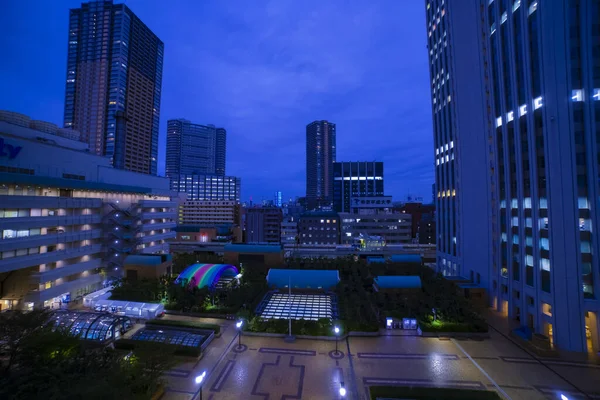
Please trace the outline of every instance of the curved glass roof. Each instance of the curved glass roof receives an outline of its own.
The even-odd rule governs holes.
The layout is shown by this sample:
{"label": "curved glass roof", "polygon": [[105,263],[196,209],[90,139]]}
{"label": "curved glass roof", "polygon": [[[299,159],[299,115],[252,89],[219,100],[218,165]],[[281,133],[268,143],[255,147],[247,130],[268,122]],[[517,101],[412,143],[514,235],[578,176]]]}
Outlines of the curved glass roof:
{"label": "curved glass roof", "polygon": [[108,313],[98,312],[65,311],[61,310],[53,313],[52,316],[56,328],[68,330],[71,334],[75,335],[82,339],[102,342],[113,339],[115,335],[115,331],[126,331],[130,329],[132,325],[130,318],[123,316],[119,316]]}
{"label": "curved glass roof", "polygon": [[200,347],[202,343],[206,340],[207,336],[199,333],[193,333],[184,331],[165,329],[158,330],[156,329],[149,329],[141,328],[130,338],[134,340],[147,341],[191,347]]}
{"label": "curved glass roof", "polygon": [[211,289],[215,287],[221,277],[233,277],[239,274],[237,267],[227,264],[193,264],[185,269],[178,277],[175,282],[178,283],[186,283],[191,282],[199,288],[207,286]]}

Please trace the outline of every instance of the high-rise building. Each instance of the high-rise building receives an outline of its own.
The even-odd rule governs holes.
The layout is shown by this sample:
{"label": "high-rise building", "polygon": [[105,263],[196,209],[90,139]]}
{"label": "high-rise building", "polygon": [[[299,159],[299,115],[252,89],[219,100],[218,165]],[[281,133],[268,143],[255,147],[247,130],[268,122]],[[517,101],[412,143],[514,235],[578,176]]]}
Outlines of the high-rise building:
{"label": "high-rise building", "polygon": [[361,197],[382,196],[384,192],[383,169],[383,162],[333,162],[333,202],[334,210],[338,212],[349,212],[354,198],[357,199]]}
{"label": "high-rise building", "polygon": [[274,197],[274,205],[277,207],[282,207],[282,192],[280,191],[276,191]]}
{"label": "high-rise building", "polygon": [[246,233],[246,243],[281,243],[281,223],[283,218],[281,209],[276,207],[254,207],[246,209],[245,213]]}
{"label": "high-rise building", "polygon": [[600,250],[599,236],[591,234],[600,222],[600,215],[596,206],[599,195],[600,95],[600,1],[561,0],[551,1],[521,0],[481,0],[474,2],[427,0],[426,5],[429,56],[433,103],[437,201],[438,265],[442,271],[467,277],[486,288],[493,307],[536,332],[549,336],[553,345],[563,350],[595,352],[599,350],[600,276],[598,257]]}
{"label": "high-rise building", "polygon": [[182,175],[172,175],[170,178],[171,189],[178,192],[183,192],[187,194],[187,200],[235,201],[239,204],[241,193],[241,178],[229,176],[205,175],[198,175],[194,174],[190,175],[180,174]]}
{"label": "high-rise building", "polygon": [[333,196],[333,164],[336,159],[336,124],[324,120],[311,122],[306,128],[306,200],[308,209],[314,209],[323,205],[327,206],[331,205]]}
{"label": "high-rise building", "polygon": [[70,10],[64,122],[65,128],[75,129],[81,133],[81,140],[88,143],[92,153],[109,157],[116,168],[156,175],[158,150],[160,103],[164,44],[125,4],[113,4],[112,0],[84,2],[80,8]]}
{"label": "high-rise building", "polygon": [[225,172],[226,148],[226,130],[222,128],[217,128],[213,125],[206,125],[196,124],[184,119],[172,119],[167,122],[166,176],[168,177],[184,174],[188,175],[195,174],[213,174],[223,176]]}

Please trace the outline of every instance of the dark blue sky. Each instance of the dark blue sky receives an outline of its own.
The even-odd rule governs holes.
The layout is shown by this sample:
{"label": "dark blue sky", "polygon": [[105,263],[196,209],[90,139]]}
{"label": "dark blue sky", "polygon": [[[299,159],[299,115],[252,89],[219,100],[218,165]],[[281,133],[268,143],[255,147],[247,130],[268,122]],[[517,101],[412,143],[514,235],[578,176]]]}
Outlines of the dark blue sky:
{"label": "dark blue sky", "polygon": [[[284,199],[305,193],[305,125],[316,119],[326,119],[337,124],[338,161],[384,161],[386,193],[401,201],[410,193],[430,202],[434,175],[424,7],[423,1],[387,0],[372,2],[361,0],[271,0],[204,0],[200,1],[128,0],[127,4],[166,44],[162,87],[159,171],[164,172],[166,119],[183,117],[199,123],[212,123],[228,130],[227,174],[242,177],[242,199],[272,199],[274,190],[282,190]],[[62,126],[69,8],[79,7],[80,1],[4,0],[0,14],[0,108],[28,114],[33,118],[50,121]]]}

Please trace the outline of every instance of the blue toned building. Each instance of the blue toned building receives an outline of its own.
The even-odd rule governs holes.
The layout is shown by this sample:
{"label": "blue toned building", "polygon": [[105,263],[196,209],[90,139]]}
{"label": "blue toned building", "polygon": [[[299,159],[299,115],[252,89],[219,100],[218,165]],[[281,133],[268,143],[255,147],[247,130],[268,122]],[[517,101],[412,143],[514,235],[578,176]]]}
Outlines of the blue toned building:
{"label": "blue toned building", "polygon": [[87,142],[92,153],[108,157],[116,168],[157,175],[157,166],[160,105],[164,44],[125,4],[115,4],[110,0],[84,2],[79,9],[70,9],[64,119],[64,127],[77,130],[81,133],[81,140]]}
{"label": "blue toned building", "polygon": [[35,307],[62,308],[81,297],[102,288],[106,283],[106,277],[121,277],[127,257],[132,254],[169,254],[168,240],[176,236],[174,232],[177,202],[176,193],[170,192],[168,179],[114,168],[108,158],[87,152],[87,144],[30,128],[0,121],[0,208],[0,309],[31,309]]}
{"label": "blue toned building", "polygon": [[323,206],[327,207],[331,205],[333,200],[333,164],[336,160],[336,124],[323,120],[321,121],[314,121],[306,126],[306,205],[308,210],[314,210]]}
{"label": "blue toned building", "polygon": [[[333,162],[333,206],[335,211],[340,212],[350,212],[354,204],[360,203],[361,198],[372,197],[379,201],[384,194],[384,184],[383,175],[384,173],[383,162]],[[391,208],[391,197],[387,203]]]}
{"label": "blue toned building", "polygon": [[600,240],[593,232],[600,222],[597,206],[600,193],[600,46],[600,1],[562,0],[550,1],[528,0],[483,0],[471,2],[446,2],[425,0],[434,116],[437,202],[438,266],[443,272],[468,277],[470,281],[487,289],[491,306],[531,331],[549,336],[554,346],[564,350],[595,353],[599,350],[600,275]]}

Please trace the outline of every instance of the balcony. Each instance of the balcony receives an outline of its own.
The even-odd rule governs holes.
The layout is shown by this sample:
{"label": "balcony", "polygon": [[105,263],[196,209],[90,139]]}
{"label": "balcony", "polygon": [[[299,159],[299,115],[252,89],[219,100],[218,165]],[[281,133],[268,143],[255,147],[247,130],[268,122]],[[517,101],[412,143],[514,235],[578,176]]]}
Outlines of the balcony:
{"label": "balcony", "polygon": [[28,208],[67,209],[100,208],[102,205],[102,200],[97,198],[76,198],[62,197],[40,196],[0,196],[0,201],[4,208]]}
{"label": "balcony", "polygon": [[46,264],[71,258],[81,257],[85,255],[90,255],[95,254],[101,251],[102,246],[100,243],[95,245],[85,246],[64,250],[60,250],[44,253],[22,256],[12,257],[0,260],[0,273],[26,268],[42,264]]}
{"label": "balcony", "polygon": [[164,222],[162,223],[149,223],[143,224],[141,230],[143,231],[147,231],[163,229],[172,229],[176,227],[176,223],[174,222]]}
{"label": "balcony", "polygon": [[27,229],[59,226],[93,224],[100,223],[102,218],[100,214],[88,214],[84,215],[71,215],[51,216],[29,217],[4,218],[0,219],[0,230],[9,229]]}
{"label": "balcony", "polygon": [[70,242],[96,239],[101,237],[101,229],[93,229],[95,230],[76,231],[64,233],[57,233],[16,238],[0,240],[0,252],[25,248],[53,245]]}
{"label": "balcony", "polygon": [[150,199],[146,200],[142,200],[138,202],[139,206],[143,208],[174,208],[178,206],[177,201],[171,200],[153,200]]}
{"label": "balcony", "polygon": [[176,237],[176,232],[174,231],[168,231],[170,232],[163,233],[159,233],[151,235],[147,235],[140,238],[141,243],[147,243],[155,241],[171,239]]}
{"label": "balcony", "polygon": [[161,219],[172,219],[174,220],[177,216],[177,212],[175,211],[168,211],[164,212],[143,212],[141,215],[142,220]]}
{"label": "balcony", "polygon": [[147,247],[138,252],[144,254],[150,254],[159,252],[163,251],[164,252],[168,252],[169,250],[169,245],[168,243],[165,243],[161,244],[155,244],[157,245]]}
{"label": "balcony", "polygon": [[23,301],[26,302],[32,302],[38,304],[56,297],[64,293],[71,293],[80,288],[88,286],[97,283],[102,282],[103,278],[101,274],[95,274],[89,276],[60,284],[44,290],[37,290],[31,291],[25,295]]}
{"label": "balcony", "polygon": [[96,268],[100,268],[101,264],[101,258],[97,258],[86,261],[79,262],[50,270],[42,272],[35,273],[31,275],[31,281],[34,283],[39,284],[65,277]]}

